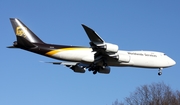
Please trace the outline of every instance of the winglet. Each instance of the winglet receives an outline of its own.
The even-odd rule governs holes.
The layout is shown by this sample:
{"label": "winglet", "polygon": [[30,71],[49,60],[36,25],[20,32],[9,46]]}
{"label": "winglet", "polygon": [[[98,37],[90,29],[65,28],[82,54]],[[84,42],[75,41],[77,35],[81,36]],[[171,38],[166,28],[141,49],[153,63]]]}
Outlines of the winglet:
{"label": "winglet", "polygon": [[104,40],[92,29],[83,24],[82,25],[82,26],[86,32],[91,42],[100,44],[104,43]]}

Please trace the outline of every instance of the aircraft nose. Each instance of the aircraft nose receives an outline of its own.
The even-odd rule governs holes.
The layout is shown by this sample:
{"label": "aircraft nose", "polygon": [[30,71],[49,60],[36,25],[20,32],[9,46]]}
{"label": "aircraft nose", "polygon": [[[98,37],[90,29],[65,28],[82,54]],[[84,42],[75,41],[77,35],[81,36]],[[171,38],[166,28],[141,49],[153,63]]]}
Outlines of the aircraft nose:
{"label": "aircraft nose", "polygon": [[172,59],[170,57],[168,61],[170,66],[172,66],[176,64],[176,62]]}

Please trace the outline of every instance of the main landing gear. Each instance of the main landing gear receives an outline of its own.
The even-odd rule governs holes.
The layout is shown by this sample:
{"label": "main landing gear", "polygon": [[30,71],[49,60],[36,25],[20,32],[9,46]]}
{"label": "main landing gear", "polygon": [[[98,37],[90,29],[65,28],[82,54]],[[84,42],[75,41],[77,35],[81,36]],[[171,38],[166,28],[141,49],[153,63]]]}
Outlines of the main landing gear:
{"label": "main landing gear", "polygon": [[89,68],[88,69],[89,71],[93,71],[93,74],[97,74],[98,70],[97,66],[95,64],[91,64]]}
{"label": "main landing gear", "polygon": [[162,69],[164,68],[159,68],[158,76],[159,74],[159,76],[162,75]]}
{"label": "main landing gear", "polygon": [[94,70],[93,73],[94,75],[97,74],[98,70]]}
{"label": "main landing gear", "polygon": [[88,71],[93,71],[94,76],[96,73],[97,75],[98,70],[99,72],[100,66],[96,66],[94,65],[88,69],[90,70]]}
{"label": "main landing gear", "polygon": [[98,66],[94,64],[91,65],[88,70],[91,71],[93,71],[93,74],[97,74],[97,71],[98,73],[100,69],[105,69],[107,67],[107,63],[103,62],[103,65],[102,66]]}

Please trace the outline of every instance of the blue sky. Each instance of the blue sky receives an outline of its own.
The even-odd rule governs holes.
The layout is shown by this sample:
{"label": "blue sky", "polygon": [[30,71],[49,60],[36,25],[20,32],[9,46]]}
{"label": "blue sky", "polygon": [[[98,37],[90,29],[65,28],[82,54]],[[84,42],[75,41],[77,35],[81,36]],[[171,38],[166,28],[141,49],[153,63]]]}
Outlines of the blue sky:
{"label": "blue sky", "polygon": [[[140,85],[149,84],[156,82],[163,82],[168,85],[169,85],[175,90],[180,90],[179,77],[180,73],[179,66],[180,59],[179,55],[180,51],[179,47],[180,43],[179,39],[180,31],[180,0],[169,1],[171,0],[122,0],[106,1],[102,0],[86,1],[81,0],[77,1],[57,0],[46,1],[42,0],[33,1],[15,0],[0,0],[0,29],[1,33],[0,44],[1,52],[0,56],[1,60],[0,77],[0,105],[70,105],[74,104],[79,105],[110,105],[117,99],[120,101],[126,97]],[[16,40],[9,18],[14,17],[18,18],[22,21],[35,33],[44,41],[48,43],[71,45],[78,45],[89,46],[89,40],[85,32],[81,26],[82,23],[92,28],[107,42],[118,44],[121,50],[150,50],[164,52],[178,63],[172,67],[164,69],[162,76],[157,76],[158,70],[145,69],[139,68],[124,68],[112,67],[111,73],[108,75],[99,74],[95,75],[88,71],[84,74],[75,73],[67,67],[41,63],[38,61],[56,61],[56,60],[45,57],[18,49],[7,49],[6,46],[11,45]]]}

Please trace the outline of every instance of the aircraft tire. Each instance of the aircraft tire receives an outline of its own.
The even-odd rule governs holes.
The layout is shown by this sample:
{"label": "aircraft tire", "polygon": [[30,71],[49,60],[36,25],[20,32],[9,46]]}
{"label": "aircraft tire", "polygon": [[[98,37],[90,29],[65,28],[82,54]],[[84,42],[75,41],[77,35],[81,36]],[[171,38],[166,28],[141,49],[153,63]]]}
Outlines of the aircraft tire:
{"label": "aircraft tire", "polygon": [[162,72],[159,72],[158,74],[159,76],[162,75]]}

